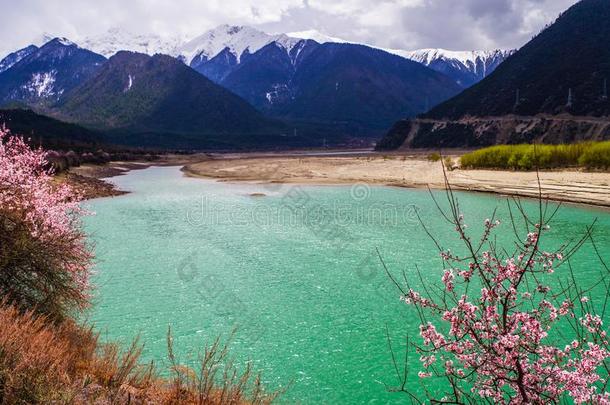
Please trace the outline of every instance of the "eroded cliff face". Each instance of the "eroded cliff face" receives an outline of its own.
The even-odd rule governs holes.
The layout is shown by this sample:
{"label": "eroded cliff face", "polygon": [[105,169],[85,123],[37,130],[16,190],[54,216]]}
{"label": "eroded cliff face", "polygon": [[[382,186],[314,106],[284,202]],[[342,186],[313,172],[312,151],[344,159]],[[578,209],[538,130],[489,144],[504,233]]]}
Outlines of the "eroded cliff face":
{"label": "eroded cliff face", "polygon": [[457,120],[418,119],[398,121],[378,145],[378,150],[387,150],[409,148],[451,147],[478,147],[499,144],[538,143],[547,143],[551,144],[584,141],[598,141],[610,139],[610,117],[582,117],[567,115],[554,116],[546,115],[531,116],[473,117],[467,117]]}

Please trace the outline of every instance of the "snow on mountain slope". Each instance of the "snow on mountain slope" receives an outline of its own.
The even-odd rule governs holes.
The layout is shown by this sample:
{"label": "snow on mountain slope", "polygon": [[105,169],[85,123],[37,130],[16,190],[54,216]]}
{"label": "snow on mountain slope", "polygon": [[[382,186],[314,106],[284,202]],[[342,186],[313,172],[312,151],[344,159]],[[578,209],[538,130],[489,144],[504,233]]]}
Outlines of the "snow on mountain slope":
{"label": "snow on mountain slope", "polygon": [[453,62],[458,62],[464,66],[472,69],[476,74],[477,61],[485,61],[496,60],[500,58],[504,59],[514,53],[514,50],[470,51],[451,51],[443,49],[422,49],[418,50],[412,51],[405,53],[405,57],[416,61],[428,66],[435,62],[435,61],[442,60]]}
{"label": "snow on mountain slope", "polygon": [[[482,79],[494,70],[502,61],[515,52],[514,50],[472,51],[451,51],[443,49],[423,49],[412,51],[397,49],[385,48],[367,44],[361,44],[369,47],[376,48],[395,55],[418,62],[435,70],[445,74],[453,78],[457,83],[463,87],[467,87]],[[335,42],[333,43],[358,43],[326,35],[315,30],[306,30],[308,31],[293,32],[286,34],[291,37],[298,38],[311,39],[321,43]]]}
{"label": "snow on mountain slope", "polygon": [[351,42],[340,38],[329,36],[320,32],[316,30],[304,30],[306,31],[292,32],[286,34],[288,37],[300,39],[308,39],[313,40],[319,43],[349,43]]}
{"label": "snow on mountain slope", "polygon": [[409,52],[404,52],[401,56],[414,60],[451,77],[459,84],[463,87],[468,87],[484,78],[494,71],[502,62],[516,51],[512,50],[470,51],[450,51],[442,49],[422,49]]}
{"label": "snow on mountain slope", "polygon": [[177,56],[179,47],[184,43],[184,39],[177,36],[165,38],[154,34],[135,34],[131,32],[117,28],[114,28],[102,34],[85,38],[78,43],[84,48],[89,49],[106,57],[110,57],[119,51],[124,50],[153,55],[157,53],[165,54],[173,56]]}
{"label": "snow on mountain slope", "polygon": [[4,59],[0,60],[0,73],[1,73],[7,70],[17,63],[37,50],[38,50],[38,46],[31,45],[30,46],[14,52],[6,56]]}
{"label": "snow on mountain slope", "polygon": [[22,86],[23,90],[39,98],[50,98],[54,96],[59,96],[64,93],[63,89],[56,90],[54,87],[56,79],[57,71],[52,69],[50,72],[38,73],[34,73],[29,81]]}
{"label": "snow on mountain slope", "polygon": [[[294,61],[299,51],[291,52],[297,45],[304,47],[303,40],[311,40],[321,43],[359,43],[327,35],[316,30],[309,30],[286,33],[270,34],[248,26],[234,26],[225,24],[217,27],[189,41],[177,36],[165,38],[155,34],[136,34],[116,28],[110,30],[103,34],[82,39],[79,44],[82,48],[89,49],[106,57],[110,57],[120,50],[127,50],[152,55],[156,53],[167,54],[178,58],[191,67],[196,68],[208,63],[218,56],[213,62],[216,70],[239,65],[244,52],[252,54],[269,44],[274,43],[288,53]],[[490,73],[514,51],[495,50],[491,51],[451,51],[443,49],[422,49],[413,51],[384,48],[366,44],[361,45],[379,49],[423,64],[454,79],[461,87],[467,87],[481,80]],[[14,53],[0,62],[0,72],[9,68],[19,56]],[[48,33],[43,38],[48,39]]]}
{"label": "snow on mountain slope", "polygon": [[185,62],[190,65],[197,58],[200,60],[208,60],[219,54],[226,48],[237,58],[238,64],[242,55],[247,49],[249,53],[254,53],[270,43],[275,42],[282,46],[289,52],[301,39],[282,34],[273,35],[245,26],[239,26],[221,25],[188,42],[181,46],[178,53]]}
{"label": "snow on mountain slope", "polygon": [[58,37],[51,40],[39,48],[33,46],[34,50],[0,74],[0,104],[10,102],[18,102],[30,105],[42,105],[48,102],[54,102],[84,81],[94,76],[106,60],[103,56],[82,48],[65,38]]}

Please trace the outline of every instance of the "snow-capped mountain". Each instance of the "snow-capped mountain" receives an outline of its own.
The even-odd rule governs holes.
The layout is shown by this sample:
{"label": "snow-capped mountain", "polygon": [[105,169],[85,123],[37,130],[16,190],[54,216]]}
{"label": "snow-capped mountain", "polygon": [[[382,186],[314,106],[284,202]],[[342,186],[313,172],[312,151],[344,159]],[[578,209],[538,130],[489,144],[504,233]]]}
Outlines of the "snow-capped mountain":
{"label": "snow-capped mountain", "polygon": [[329,36],[320,32],[316,30],[306,30],[304,31],[292,32],[285,34],[288,36],[293,38],[302,39],[308,39],[313,40],[321,44],[324,43],[349,43],[351,42],[340,38]]}
{"label": "snow-capped mountain", "polygon": [[[154,34],[135,34],[126,30],[114,28],[102,34],[85,38],[77,42],[82,47],[109,58],[122,49],[152,55],[158,53],[165,54],[175,57],[214,80],[219,81],[227,70],[240,64],[243,55],[251,55],[273,42],[288,55],[293,55],[293,64],[298,53],[291,51],[298,45],[303,47],[303,40],[311,40],[320,44],[329,43],[358,43],[336,37],[330,36],[313,29],[295,32],[270,34],[248,26],[234,26],[225,24],[208,31],[197,37],[188,41],[177,36],[165,37]],[[392,49],[362,44],[374,48],[421,63],[452,78],[463,88],[473,85],[488,75],[515,50],[476,51],[450,51],[443,49],[423,49],[412,51],[401,49]],[[12,53],[0,66],[0,72],[20,56]],[[36,45],[40,46],[49,40],[49,34],[44,34]]]}
{"label": "snow-capped mountain", "polygon": [[82,82],[92,77],[105,61],[104,57],[82,48],[64,38],[55,38],[38,48],[34,46],[18,51],[22,57],[8,68],[0,73],[0,103],[21,102],[34,105],[57,101],[70,90]]}
{"label": "snow-capped mountain", "polygon": [[[439,48],[435,49],[431,48],[412,51],[400,49],[385,48],[366,44],[363,45],[382,50],[391,54],[415,61],[451,77],[463,88],[471,86],[484,78],[492,72],[509,56],[516,52],[515,50],[469,51],[451,51]],[[320,43],[358,43],[327,35],[315,30],[305,30],[307,31],[292,32],[285,35],[295,38],[310,39]]]}
{"label": "snow-capped mountain", "polygon": [[268,34],[250,27],[244,26],[239,26],[221,25],[186,43],[179,48],[178,54],[185,63],[192,66],[204,61],[209,60],[216,56],[226,49],[236,58],[237,63],[239,63],[244,52],[252,54],[269,44],[274,42],[281,46],[289,53],[296,44],[301,41],[301,38],[296,38],[283,34]]}
{"label": "snow-capped mountain", "polygon": [[38,50],[38,47],[34,45],[31,45],[27,47],[14,52],[6,56],[4,59],[0,60],[0,73],[1,73],[7,70],[29,55]]}
{"label": "snow-capped mountain", "polygon": [[117,28],[113,28],[102,34],[85,38],[78,43],[84,48],[91,50],[108,58],[119,51],[124,50],[153,55],[157,53],[178,56],[178,50],[185,41],[184,39],[177,36],[171,37],[163,37],[153,34],[135,34],[131,32]]}
{"label": "snow-capped mountain", "polygon": [[[74,96],[71,90],[95,76],[106,63],[104,56],[114,56],[118,51],[126,50],[148,55],[165,54],[176,58],[212,81],[232,91],[269,116],[309,121],[329,125],[342,121],[352,131],[367,133],[378,131],[401,117],[415,115],[458,93],[460,89],[481,80],[511,53],[503,51],[481,52],[453,52],[442,50],[423,50],[411,52],[399,49],[386,49],[360,44],[329,36],[314,30],[274,34],[265,33],[252,27],[221,25],[187,42],[176,38],[163,38],[157,35],[138,35],[115,28],[100,36],[87,38],[76,44],[64,38],[56,38],[40,47],[33,46],[12,54],[2,61],[5,71],[0,73],[0,102],[19,102],[50,105]],[[141,83],[141,76],[131,70],[118,79],[125,94]]]}
{"label": "snow-capped mountain", "polygon": [[443,49],[421,49],[416,51],[404,52],[403,50],[401,56],[414,60],[451,77],[462,87],[468,87],[478,82],[494,71],[503,61],[517,51],[513,50],[469,51],[451,51]]}

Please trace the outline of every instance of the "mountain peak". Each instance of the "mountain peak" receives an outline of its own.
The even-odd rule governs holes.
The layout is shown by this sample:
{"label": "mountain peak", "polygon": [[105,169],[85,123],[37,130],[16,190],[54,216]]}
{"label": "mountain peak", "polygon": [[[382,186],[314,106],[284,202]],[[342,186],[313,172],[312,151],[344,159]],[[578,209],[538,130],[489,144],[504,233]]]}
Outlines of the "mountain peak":
{"label": "mountain peak", "polygon": [[300,39],[306,39],[313,40],[319,43],[329,43],[327,42],[336,43],[349,43],[351,42],[340,38],[330,36],[320,32],[314,29],[309,29],[311,30],[307,30],[295,32],[291,32],[286,34],[288,37]]}
{"label": "mountain peak", "polygon": [[40,47],[47,43],[51,41],[59,35],[55,35],[48,32],[43,32],[42,34],[37,36],[33,39],[32,44],[38,47]]}
{"label": "mountain peak", "polygon": [[224,28],[227,34],[232,35],[237,34],[244,29],[244,26],[237,26],[223,25],[222,27]]}
{"label": "mountain peak", "polygon": [[71,46],[77,46],[77,44],[64,37],[57,37],[53,38],[43,45],[43,47],[48,45],[52,45]]}
{"label": "mountain peak", "polygon": [[456,60],[465,65],[476,63],[477,59],[485,59],[499,55],[503,55],[505,57],[515,52],[514,50],[483,50],[461,51],[455,51],[438,48],[426,48],[408,52],[404,55],[410,59],[417,61],[426,65],[429,65],[436,60]]}
{"label": "mountain peak", "polygon": [[269,34],[248,26],[235,26],[224,24],[208,31],[183,45],[179,50],[179,54],[186,64],[191,64],[210,59],[217,55],[227,48],[236,58],[238,63],[244,52],[253,53],[257,51],[272,42],[279,42],[288,52],[301,40],[296,38],[291,38],[284,34]]}
{"label": "mountain peak", "polygon": [[440,48],[427,48],[413,51],[401,52],[400,55],[406,58],[413,60],[451,77],[461,86],[465,88],[470,86],[478,82],[490,74],[507,58],[515,52],[515,50],[464,51],[453,51]]}
{"label": "mountain peak", "polygon": [[[62,37],[55,37],[41,47],[31,46],[15,53],[9,61],[10,68],[0,74],[0,103],[11,102],[23,102],[33,105],[40,105],[56,101],[69,90],[75,87],[82,81],[92,77],[104,62],[105,58],[88,50],[79,47],[71,41]],[[5,58],[2,63],[7,62]]]}
{"label": "mountain peak", "polygon": [[124,50],[132,51],[150,55],[157,53],[167,54],[173,56],[177,55],[177,50],[184,41],[184,38],[177,36],[163,37],[156,34],[137,34],[119,27],[114,27],[103,33],[85,38],[81,42],[82,46],[106,57],[110,57],[119,51]]}

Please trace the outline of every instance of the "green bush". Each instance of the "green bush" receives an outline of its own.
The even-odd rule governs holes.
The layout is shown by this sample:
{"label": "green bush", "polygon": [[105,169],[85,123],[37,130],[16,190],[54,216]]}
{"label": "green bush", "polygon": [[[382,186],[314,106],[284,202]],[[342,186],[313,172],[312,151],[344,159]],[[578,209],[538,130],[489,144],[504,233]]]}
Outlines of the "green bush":
{"label": "green bush", "polygon": [[516,145],[499,145],[477,150],[462,156],[460,160],[462,168],[486,168],[520,170],[549,169],[581,166],[590,169],[610,169],[610,142],[591,142],[572,144],[550,145],[530,145],[526,144]]}
{"label": "green bush", "polygon": [[439,153],[435,152],[433,153],[432,153],[427,156],[427,160],[433,162],[437,162],[441,159],[441,155]]}
{"label": "green bush", "polygon": [[606,170],[610,168],[610,142],[605,142],[591,145],[591,147],[585,150],[579,158],[578,161],[581,166],[592,169],[594,168]]}

